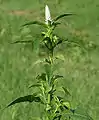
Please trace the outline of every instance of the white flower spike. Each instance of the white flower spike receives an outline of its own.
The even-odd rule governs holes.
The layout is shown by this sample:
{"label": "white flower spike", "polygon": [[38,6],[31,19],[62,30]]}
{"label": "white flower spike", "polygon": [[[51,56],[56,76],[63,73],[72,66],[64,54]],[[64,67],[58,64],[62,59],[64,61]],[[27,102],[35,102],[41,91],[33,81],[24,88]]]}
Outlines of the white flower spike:
{"label": "white flower spike", "polygon": [[48,24],[48,21],[51,21],[51,17],[49,8],[46,4],[45,9],[45,23]]}

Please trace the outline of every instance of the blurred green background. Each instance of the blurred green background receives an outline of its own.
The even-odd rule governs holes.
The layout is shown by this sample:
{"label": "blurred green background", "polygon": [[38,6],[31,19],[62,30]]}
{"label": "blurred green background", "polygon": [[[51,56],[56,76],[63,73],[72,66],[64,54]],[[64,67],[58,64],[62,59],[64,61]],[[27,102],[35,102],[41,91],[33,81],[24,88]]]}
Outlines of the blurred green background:
{"label": "blurred green background", "polygon": [[[89,40],[99,46],[99,1],[97,0],[56,0],[0,0],[0,120],[37,120],[32,118],[41,115],[41,107],[37,104],[32,103],[30,104],[26,103],[18,104],[14,106],[4,110],[2,110],[8,103],[20,96],[26,95],[32,92],[33,89],[28,89],[28,86],[35,82],[35,78],[42,70],[40,64],[35,64],[36,61],[43,58],[44,54],[43,52],[38,55],[37,53],[39,52],[38,45],[40,37],[39,36],[42,29],[41,27],[35,26],[26,27],[20,30],[20,26],[28,21],[36,20],[40,20],[45,21],[44,12],[44,8],[46,4],[49,6],[51,12],[52,18],[63,13],[72,12],[78,15],[62,19],[63,24],[57,28],[56,32],[59,36],[68,38],[69,39],[73,39],[84,40],[86,44]],[[79,105],[78,110],[82,113],[86,112],[96,120],[99,120],[99,50],[98,46],[93,49],[88,49],[84,55],[78,47],[69,49],[64,42],[63,46],[59,46],[59,48],[55,51],[57,55],[59,53],[64,55],[65,61],[60,62],[57,67],[57,72],[63,75],[67,79],[65,79],[59,83],[66,86],[70,90],[72,97],[70,98],[72,107]],[[10,44],[10,43],[18,40],[33,40],[35,45],[32,49],[32,44]],[[72,120],[84,120],[86,119],[80,118],[75,118]]]}

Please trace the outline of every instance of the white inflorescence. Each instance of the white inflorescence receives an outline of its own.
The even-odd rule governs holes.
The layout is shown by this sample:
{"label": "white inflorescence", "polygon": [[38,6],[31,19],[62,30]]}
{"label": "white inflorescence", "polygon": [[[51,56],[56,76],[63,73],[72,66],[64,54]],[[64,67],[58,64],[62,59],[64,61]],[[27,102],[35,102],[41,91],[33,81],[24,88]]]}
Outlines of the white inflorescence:
{"label": "white inflorescence", "polygon": [[45,9],[45,23],[48,24],[48,21],[51,21],[51,17],[49,8],[46,4]]}

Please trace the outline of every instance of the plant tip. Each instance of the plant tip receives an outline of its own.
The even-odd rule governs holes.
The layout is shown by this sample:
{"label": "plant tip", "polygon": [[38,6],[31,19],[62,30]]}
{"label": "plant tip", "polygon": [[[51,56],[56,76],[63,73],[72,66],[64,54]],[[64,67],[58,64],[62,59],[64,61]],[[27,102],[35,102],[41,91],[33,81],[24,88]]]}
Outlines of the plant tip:
{"label": "plant tip", "polygon": [[50,12],[48,5],[46,5],[45,8],[45,23],[48,24],[48,21],[51,21],[51,17]]}

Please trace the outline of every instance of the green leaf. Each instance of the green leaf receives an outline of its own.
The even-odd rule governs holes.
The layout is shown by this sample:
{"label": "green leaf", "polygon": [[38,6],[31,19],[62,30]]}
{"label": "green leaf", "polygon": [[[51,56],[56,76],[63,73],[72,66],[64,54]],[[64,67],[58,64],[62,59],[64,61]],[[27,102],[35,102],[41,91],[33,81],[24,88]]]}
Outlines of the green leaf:
{"label": "green leaf", "polygon": [[68,102],[63,102],[62,104],[65,108],[70,110],[70,103]]}
{"label": "green leaf", "polygon": [[40,87],[42,85],[40,84],[34,84],[30,86],[29,87],[29,88],[34,87]]}
{"label": "green leaf", "polygon": [[56,97],[60,100],[59,101],[63,100],[63,97],[58,96]]}
{"label": "green leaf", "polygon": [[77,109],[74,109],[70,108],[70,111],[74,114],[76,110]]}
{"label": "green leaf", "polygon": [[35,65],[40,64],[44,62],[44,60],[39,59],[33,64]]}
{"label": "green leaf", "polygon": [[46,73],[42,73],[42,74],[37,76],[36,79],[46,81]]}
{"label": "green leaf", "polygon": [[65,61],[65,59],[64,55],[60,54],[59,54],[55,56],[55,58],[60,60]]}
{"label": "green leaf", "polygon": [[51,64],[50,60],[46,59],[45,58],[45,62],[48,62],[46,63]]}
{"label": "green leaf", "polygon": [[56,27],[62,23],[57,22],[53,22],[52,24],[55,28]]}
{"label": "green leaf", "polygon": [[71,95],[68,89],[64,87],[62,87],[64,91],[66,94],[66,95],[70,95],[71,97]]}
{"label": "green leaf", "polygon": [[11,44],[22,43],[32,43],[34,41],[29,40],[27,41],[16,41],[11,43]]}
{"label": "green leaf", "polygon": [[[59,37],[58,35],[57,37],[57,41],[56,39],[57,42],[56,41],[53,47],[54,47],[54,48],[63,43],[64,42],[65,42],[69,39],[64,39]],[[54,39],[55,41],[55,38],[53,38]]]}
{"label": "green leaf", "polygon": [[26,23],[23,25],[21,26],[26,26],[36,24],[36,25],[40,25],[44,27],[48,27],[47,26],[46,24],[39,21],[32,21],[27,23]]}
{"label": "green leaf", "polygon": [[32,101],[37,102],[41,102],[41,101],[40,97],[37,97],[35,93],[33,95],[29,95],[22,97],[17,98],[17,99],[10,103],[7,107],[11,106],[17,103],[26,102],[34,102]]}
{"label": "green leaf", "polygon": [[56,91],[63,92],[67,95],[71,96],[71,95],[68,89],[64,87],[57,87],[56,89],[58,90]]}
{"label": "green leaf", "polygon": [[56,17],[53,21],[55,21],[59,20],[59,19],[64,17],[67,16],[76,15],[72,13],[65,13],[67,14],[62,14]]}
{"label": "green leaf", "polygon": [[52,78],[52,80],[55,80],[59,78],[63,78],[63,76],[59,75],[54,75]]}
{"label": "green leaf", "polygon": [[58,37],[59,38],[58,41],[56,45],[58,45],[62,43],[67,41],[69,39],[66,39]]}

